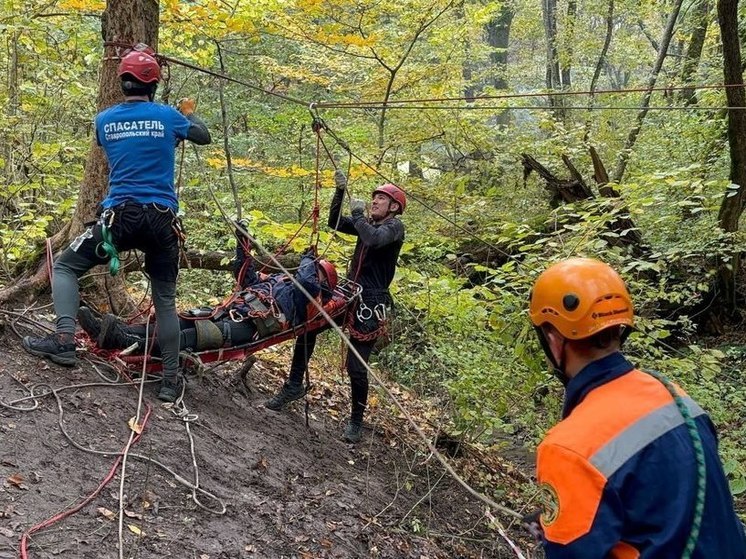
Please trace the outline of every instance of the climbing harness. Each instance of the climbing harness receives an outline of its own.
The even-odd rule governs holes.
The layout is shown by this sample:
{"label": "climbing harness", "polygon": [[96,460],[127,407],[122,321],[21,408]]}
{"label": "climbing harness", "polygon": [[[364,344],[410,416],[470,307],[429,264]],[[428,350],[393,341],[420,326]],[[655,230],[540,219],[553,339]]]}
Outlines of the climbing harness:
{"label": "climbing harness", "polygon": [[374,317],[380,322],[387,320],[387,306],[383,303],[378,303],[372,308],[366,305],[364,301],[360,301],[356,310],[356,316],[359,321],[364,322],[370,320]]}

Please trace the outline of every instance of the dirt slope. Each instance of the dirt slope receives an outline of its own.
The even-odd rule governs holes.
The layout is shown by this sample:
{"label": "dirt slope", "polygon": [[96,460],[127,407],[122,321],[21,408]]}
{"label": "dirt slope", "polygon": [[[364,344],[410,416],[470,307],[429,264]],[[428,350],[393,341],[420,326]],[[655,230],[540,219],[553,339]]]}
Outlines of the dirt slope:
{"label": "dirt slope", "polygon": [[[250,373],[248,392],[237,381],[235,363],[190,380],[185,401],[189,411],[197,416],[189,425],[193,436],[200,486],[218,497],[219,501],[199,495],[203,507],[227,510],[222,516],[195,505],[189,488],[158,465],[129,457],[124,486],[125,520],[124,529],[125,557],[199,559],[310,557],[390,557],[403,558],[516,557],[498,544],[496,534],[486,528],[480,505],[446,475],[426,454],[405,442],[400,433],[368,430],[363,443],[355,447],[340,440],[341,423],[321,403],[346,398],[346,384],[335,373],[316,390],[307,429],[302,402],[283,413],[270,412],[262,406],[270,388],[279,384],[287,348],[261,359]],[[112,466],[115,458],[92,454],[74,447],[60,430],[58,404],[51,395],[40,399],[37,410],[25,412],[0,407],[0,558],[17,557],[21,532],[90,495]],[[117,558],[120,469],[110,484],[84,509],[32,537],[29,558]],[[129,437],[128,419],[135,415],[138,391],[130,385],[85,387],[60,392],[64,427],[75,442],[86,448],[118,453]],[[67,370],[24,353],[17,337],[7,331],[0,339],[0,398],[5,402],[28,395],[25,386],[43,382],[56,388],[82,383],[103,382],[91,363],[83,361],[79,367]],[[195,480],[185,422],[155,399],[156,385],[145,386],[145,400],[153,409],[142,438],[131,451],[158,460],[187,480]],[[513,526],[511,534],[520,538],[520,531]]]}

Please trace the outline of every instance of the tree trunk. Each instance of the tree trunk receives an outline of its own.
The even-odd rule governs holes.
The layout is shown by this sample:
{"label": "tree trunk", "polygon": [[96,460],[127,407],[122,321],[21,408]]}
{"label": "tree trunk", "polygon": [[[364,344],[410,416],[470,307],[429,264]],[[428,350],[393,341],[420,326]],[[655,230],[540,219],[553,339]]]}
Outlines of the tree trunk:
{"label": "tree trunk", "polygon": [[[594,194],[572,162],[567,156],[563,155],[562,158],[571,175],[569,179],[561,179],[528,154],[522,154],[522,162],[524,169],[524,179],[528,177],[532,172],[536,172],[545,182],[545,187],[552,197],[550,203],[553,208],[565,203],[572,203],[595,198]],[[644,254],[647,249],[642,245],[642,238],[625,207],[624,212],[606,224],[610,231],[615,232],[618,236],[605,239],[610,245],[627,249],[633,254],[637,256]],[[594,148],[590,148],[594,169],[593,179],[599,184],[599,192],[603,198],[620,198],[619,194],[608,182],[608,175],[603,164]]]}
{"label": "tree trunk", "polygon": [[491,69],[491,74],[490,85],[496,89],[506,89],[508,86],[506,78],[507,70],[509,41],[512,22],[515,14],[510,5],[506,3],[502,5],[498,15],[487,23],[485,27],[487,44],[492,48],[489,57]]}
{"label": "tree trunk", "polygon": [[[738,231],[740,218],[743,212],[746,199],[746,110],[730,110],[728,114],[728,136],[731,162],[730,171],[730,181],[737,188],[729,188],[723,199],[718,216],[720,227],[727,232]],[[718,0],[718,17],[721,33],[724,63],[724,79],[726,85],[743,84],[742,63],[738,30],[738,0]],[[740,266],[739,254],[735,253],[729,267],[726,263],[720,266],[721,293],[730,314],[735,314],[737,310],[735,279]],[[746,107],[746,98],[743,87],[727,87],[726,94],[728,106],[735,107]]]}
{"label": "tree trunk", "polygon": [[[228,177],[236,208],[236,215],[238,220],[242,220],[242,207],[234,175],[232,161],[232,155],[229,142],[230,134],[227,115],[227,109],[224,92],[225,86],[223,80],[218,80],[218,88],[221,111],[221,117],[223,129],[224,149],[226,160],[226,168]],[[214,41],[218,52],[221,73],[225,74],[226,72],[220,41]]]}
{"label": "tree trunk", "polygon": [[[606,58],[613,34],[614,14],[614,0],[609,0],[608,9],[606,19],[606,32],[603,46],[600,54],[590,83],[589,90],[590,91],[589,106],[593,107],[595,100],[595,91],[602,70],[606,62]],[[585,124],[584,141],[588,141],[591,124],[591,112],[590,109]]]}
{"label": "tree trunk", "polygon": [[575,36],[575,27],[577,12],[577,0],[568,0],[566,30],[564,40],[565,47],[563,59],[564,63],[561,64],[561,69],[562,87],[569,90],[572,86],[571,73]]}
{"label": "tree trunk", "polygon": [[556,0],[542,0],[542,6],[546,43],[546,75],[545,80],[547,89],[552,90],[557,89],[561,86],[561,82],[559,64],[559,59],[557,43]]}
{"label": "tree trunk", "polygon": [[[487,44],[492,48],[489,56],[490,64],[490,76],[489,85],[498,90],[508,88],[507,78],[508,51],[511,27],[514,16],[514,11],[508,3],[504,3],[501,8],[499,14],[488,22],[485,27]],[[511,111],[502,111],[495,119],[495,123],[501,125],[508,125],[510,121]]]}
{"label": "tree trunk", "polygon": [[609,0],[608,9],[606,19],[606,32],[603,46],[592,77],[589,88],[591,95],[591,104],[593,101],[593,96],[602,70],[606,62],[606,58],[610,45],[613,33],[614,15],[614,0]]}
{"label": "tree trunk", "polygon": [[[557,21],[556,16],[557,4],[556,0],[542,0],[542,10],[544,23],[546,42],[546,74],[545,79],[547,88],[550,92],[561,89],[562,85],[559,61],[557,27]],[[562,110],[564,103],[563,98],[559,96],[548,96],[549,105],[554,111],[555,117],[563,121],[565,116]]]}
{"label": "tree trunk", "polygon": [[637,116],[637,121],[634,127],[631,129],[623,149],[619,155],[616,168],[613,175],[613,182],[620,183],[624,175],[631,153],[641,129],[649,108],[650,99],[657,80],[658,75],[665,60],[668,49],[683,0],[676,0],[664,31],[656,61],[648,82],[646,91],[643,96],[640,110]]}
{"label": "tree trunk", "polygon": [[[104,40],[131,43],[143,42],[153,47],[157,46],[159,22],[158,3],[151,0],[108,0],[106,9],[102,15],[102,36]],[[51,239],[52,250],[56,253],[82,231],[84,223],[93,221],[98,204],[104,199],[108,184],[108,167],[103,152],[93,138],[88,156],[76,206],[70,221]],[[123,100],[117,70],[121,48],[107,47],[101,66],[97,107],[99,111]],[[32,297],[50,285],[44,257],[28,266],[35,271],[18,278],[16,282],[0,292],[0,304],[6,304]],[[101,296],[110,303],[115,312],[121,312],[132,304],[124,289],[123,276],[107,279],[101,275],[97,283],[95,295]]]}
{"label": "tree trunk", "polygon": [[[702,53],[709,21],[710,0],[700,0],[693,10],[694,25],[686,52],[680,77],[682,84],[690,84],[696,72]],[[679,95],[681,100],[685,101],[688,105],[696,102],[695,92],[693,88],[688,88],[681,91]]]}

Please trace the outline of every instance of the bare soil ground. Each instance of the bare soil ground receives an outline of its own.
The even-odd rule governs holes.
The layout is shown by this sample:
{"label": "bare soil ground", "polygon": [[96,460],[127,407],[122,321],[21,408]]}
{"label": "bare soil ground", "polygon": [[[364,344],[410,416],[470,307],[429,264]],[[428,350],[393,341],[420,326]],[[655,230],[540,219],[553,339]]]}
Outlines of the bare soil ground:
{"label": "bare soil ground", "polygon": [[[375,402],[363,442],[353,447],[340,439],[347,402],[347,383],[337,372],[312,371],[318,383],[310,398],[309,424],[306,428],[303,401],[278,414],[265,409],[262,403],[281,381],[290,349],[287,345],[278,350],[264,352],[248,376],[249,386],[237,381],[237,363],[227,364],[190,380],[184,400],[192,419],[187,423],[155,398],[157,383],[145,385],[144,404],[152,410],[140,440],[133,447],[127,460],[122,494],[124,557],[193,559],[370,557],[399,558],[516,557],[487,524],[482,505],[457,484],[414,438],[405,421]],[[0,559],[18,557],[21,533],[88,497],[103,480],[130,436],[128,420],[137,414],[138,386],[126,383],[106,384],[89,360],[74,368],[63,368],[27,354],[7,325],[0,337],[0,400],[5,403],[27,396],[30,385],[58,388],[97,382],[38,398],[38,408],[26,412],[0,406]],[[31,536],[29,558],[118,558],[121,466],[100,494],[78,512]],[[527,480],[521,467],[494,456],[467,454],[454,462],[472,480],[486,479],[488,473],[509,507],[519,485]],[[510,536],[525,552],[529,547],[519,526],[506,522]],[[188,485],[198,475],[200,488],[215,495],[193,494]],[[34,401],[28,400],[16,406],[33,407]],[[192,458],[188,429],[193,437],[194,454]],[[106,457],[92,451],[112,453]]]}

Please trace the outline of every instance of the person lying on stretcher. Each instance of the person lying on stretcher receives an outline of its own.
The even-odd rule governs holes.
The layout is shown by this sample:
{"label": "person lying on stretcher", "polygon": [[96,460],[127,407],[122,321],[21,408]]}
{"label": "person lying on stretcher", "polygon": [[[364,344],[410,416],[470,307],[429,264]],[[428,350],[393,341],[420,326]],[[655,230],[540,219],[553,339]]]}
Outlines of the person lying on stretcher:
{"label": "person lying on stretcher", "polygon": [[[260,277],[255,271],[253,259],[249,262],[245,273],[241,273],[247,263],[248,247],[239,240],[234,268],[234,272],[242,288],[228,305],[213,308],[207,307],[192,310],[180,315],[180,350],[202,351],[243,345],[290,328],[297,327],[319,313],[316,308],[286,274],[280,273]],[[106,314],[99,320],[88,307],[81,307],[77,316],[82,327],[100,349],[125,349],[137,343],[136,353],[143,353],[146,346],[146,324],[127,324],[114,315]],[[338,282],[337,272],[333,264],[326,260],[316,260],[313,251],[309,249],[302,257],[295,278],[311,296],[323,305],[331,299]],[[160,355],[155,325],[148,326],[147,346],[151,355]]]}

